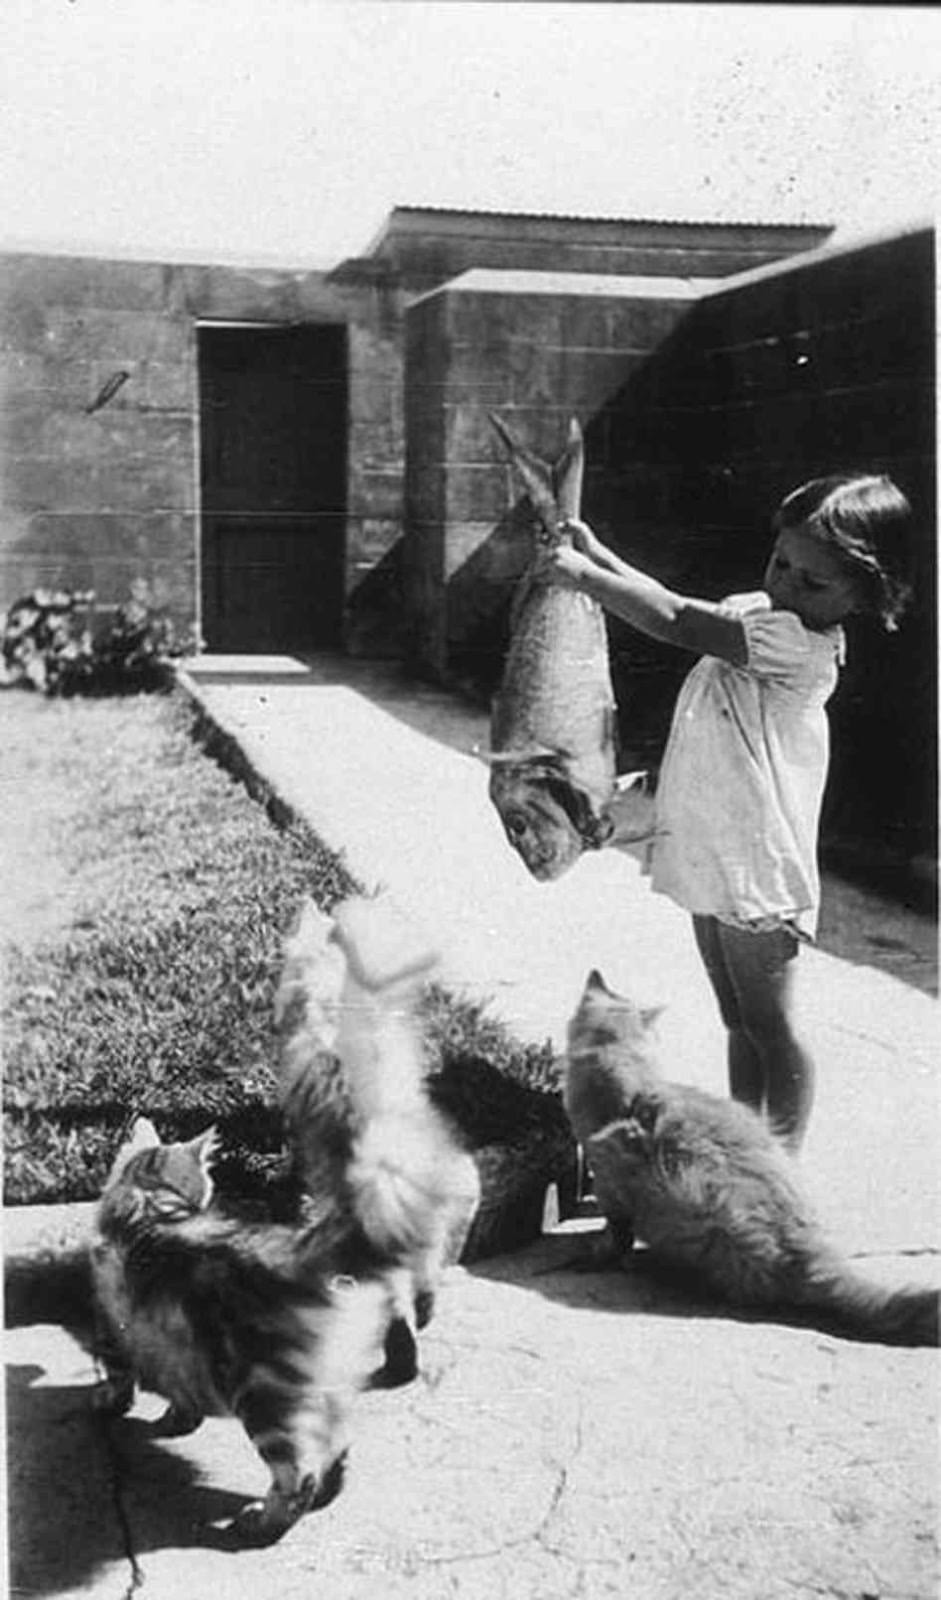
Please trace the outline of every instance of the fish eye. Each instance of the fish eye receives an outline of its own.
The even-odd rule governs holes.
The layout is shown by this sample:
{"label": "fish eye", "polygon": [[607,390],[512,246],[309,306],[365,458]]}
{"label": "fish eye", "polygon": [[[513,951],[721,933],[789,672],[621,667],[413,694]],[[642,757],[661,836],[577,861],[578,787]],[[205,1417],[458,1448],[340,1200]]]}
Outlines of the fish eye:
{"label": "fish eye", "polygon": [[525,816],[519,812],[512,812],[505,818],[505,828],[510,837],[516,839],[521,838],[527,830],[527,822]]}

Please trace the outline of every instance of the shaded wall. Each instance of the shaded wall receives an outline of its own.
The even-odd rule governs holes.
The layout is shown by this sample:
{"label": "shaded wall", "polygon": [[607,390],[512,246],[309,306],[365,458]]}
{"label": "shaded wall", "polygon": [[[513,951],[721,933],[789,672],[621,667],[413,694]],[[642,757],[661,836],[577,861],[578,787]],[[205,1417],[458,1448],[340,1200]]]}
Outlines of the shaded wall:
{"label": "shaded wall", "polygon": [[406,584],[413,661],[438,680],[469,682],[487,694],[499,676],[509,596],[532,551],[531,532],[519,485],[487,413],[497,411],[520,440],[550,461],[560,453],[572,414],[584,422],[641,367],[687,309],[696,288],[687,281],[595,278],[566,274],[472,271],[409,306],[406,318]]}
{"label": "shaded wall", "polygon": [[[347,632],[356,634],[357,589],[401,535],[404,446],[401,332],[402,298],[382,288],[340,288],[316,273],[8,254],[0,259],[0,610],[35,584],[95,589],[104,605],[123,601],[134,578],[145,578],[179,623],[189,627],[196,619],[199,570],[196,320],[263,322],[345,322],[349,329],[349,401],[346,570]],[[90,410],[106,383],[123,371],[127,378],[101,409]]]}
{"label": "shaded wall", "polygon": [[[844,470],[888,471],[909,496],[915,512],[913,551],[916,603],[898,635],[888,636],[873,624],[851,624],[849,660],[831,707],[833,755],[823,826],[824,848],[849,860],[858,843],[869,860],[937,856],[937,760],[934,233],[926,228],[852,249],[819,252],[733,280],[705,294],[656,353],[595,416],[588,431],[589,462],[585,512],[624,554],[681,589],[715,598],[733,589],[759,587],[770,543],[770,516],[783,494],[812,476]],[[615,623],[611,629],[626,765],[658,757],[679,682],[690,664]]]}

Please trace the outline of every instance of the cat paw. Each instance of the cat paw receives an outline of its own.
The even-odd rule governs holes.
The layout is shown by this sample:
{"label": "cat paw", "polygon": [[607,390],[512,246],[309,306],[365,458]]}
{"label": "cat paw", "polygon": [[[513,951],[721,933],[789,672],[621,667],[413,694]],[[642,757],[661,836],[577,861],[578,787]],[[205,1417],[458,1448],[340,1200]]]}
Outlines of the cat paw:
{"label": "cat paw", "polygon": [[402,1386],[414,1380],[418,1372],[418,1353],[414,1333],[402,1317],[395,1319],[388,1328],[384,1342],[385,1363],[374,1379],[374,1386],[386,1388]]}
{"label": "cat paw", "polygon": [[262,1548],[278,1541],[296,1519],[285,1506],[279,1513],[274,1513],[266,1501],[258,1501],[245,1506],[231,1524],[228,1531],[236,1545],[245,1548]]}
{"label": "cat paw", "polygon": [[429,1324],[433,1317],[435,1306],[435,1294],[432,1288],[417,1290],[414,1299],[414,1307],[417,1329],[422,1330]]}
{"label": "cat paw", "polygon": [[126,1414],[130,1409],[134,1400],[135,1387],[132,1380],[108,1378],[95,1385],[91,1392],[91,1404],[94,1412],[107,1416],[118,1416]]}
{"label": "cat paw", "polygon": [[153,1423],[152,1430],[155,1437],[179,1437],[192,1433],[201,1425],[203,1418],[201,1413],[171,1404],[163,1415]]}
{"label": "cat paw", "polygon": [[340,1493],[344,1481],[348,1452],[344,1450],[335,1458],[320,1479],[306,1478],[300,1494],[307,1497],[303,1510],[319,1510],[326,1506]]}
{"label": "cat paw", "polygon": [[243,1508],[230,1526],[229,1535],[238,1546],[259,1548],[274,1544],[306,1513],[321,1509],[331,1502],[341,1490],[344,1478],[347,1454],[344,1450],[330,1465],[322,1476],[307,1474],[296,1493],[288,1495],[274,1491],[263,1501],[254,1502]]}

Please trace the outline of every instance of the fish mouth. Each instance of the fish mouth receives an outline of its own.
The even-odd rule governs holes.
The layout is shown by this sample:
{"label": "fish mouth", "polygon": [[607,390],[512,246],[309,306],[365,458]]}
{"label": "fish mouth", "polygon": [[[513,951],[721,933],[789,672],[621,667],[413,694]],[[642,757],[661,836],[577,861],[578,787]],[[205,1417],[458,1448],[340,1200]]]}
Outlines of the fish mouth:
{"label": "fish mouth", "polygon": [[522,860],[532,877],[541,882],[554,881],[566,873],[580,856],[584,848],[581,839],[570,830],[562,818],[548,817],[541,811],[530,815],[526,833],[521,835],[514,832],[513,827],[504,823],[509,843]]}
{"label": "fish mouth", "polygon": [[547,815],[544,807],[520,808],[526,820],[522,828],[514,827],[514,813],[504,820],[504,827],[509,844],[521,859],[532,877],[541,882],[554,881],[567,872],[584,851],[582,839],[572,831],[564,818]]}
{"label": "fish mouth", "polygon": [[564,814],[574,832],[580,840],[582,849],[600,849],[612,834],[614,827],[611,817],[605,812],[596,813],[591,797],[586,790],[573,783],[568,776],[547,775],[543,780],[548,794]]}
{"label": "fish mouth", "polygon": [[560,757],[521,762],[518,767],[494,768],[491,778],[491,798],[499,809],[510,846],[517,852],[536,881],[553,881],[566,873],[585,850],[602,848],[615,827],[607,812],[598,813],[589,791],[571,781]]}
{"label": "fish mouth", "polygon": [[539,882],[548,882],[557,880],[568,870],[582,852],[578,850],[548,859],[534,859],[522,856],[531,875]]}

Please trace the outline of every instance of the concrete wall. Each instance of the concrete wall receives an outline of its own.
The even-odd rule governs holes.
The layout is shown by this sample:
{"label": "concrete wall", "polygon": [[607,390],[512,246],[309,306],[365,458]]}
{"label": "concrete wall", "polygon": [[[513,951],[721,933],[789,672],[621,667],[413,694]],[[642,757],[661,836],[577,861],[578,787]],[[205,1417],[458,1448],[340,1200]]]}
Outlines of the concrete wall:
{"label": "concrete wall", "polygon": [[[35,584],[95,588],[104,605],[125,599],[131,580],[144,577],[182,625],[196,621],[198,584],[198,510],[196,326],[198,320],[286,323],[300,320],[348,323],[350,354],[347,565],[348,629],[354,635],[374,627],[369,606],[359,607],[357,590],[401,535],[404,426],[402,402],[401,297],[382,289],[331,285],[323,274],[8,254],[0,258],[0,610]],[[107,379],[120,370],[129,377],[106,406],[87,412]]]}
{"label": "concrete wall", "polygon": [[605,278],[572,274],[474,271],[411,303],[406,315],[406,580],[415,661],[437,679],[471,680],[484,689],[492,689],[504,641],[508,593],[532,551],[526,517],[514,508],[522,494],[487,415],[496,410],[520,439],[548,459],[555,459],[563,445],[570,416],[586,421],[644,364],[689,307],[698,287],[688,280]]}
{"label": "concrete wall", "polygon": [[[703,295],[671,336],[593,419],[588,431],[587,514],[622,552],[681,589],[710,596],[758,585],[768,552],[770,514],[785,493],[810,477],[844,469],[887,471],[913,503],[915,606],[897,636],[863,624],[851,627],[849,661],[831,708],[833,763],[824,824],[831,851],[862,839],[868,859],[937,855],[935,239],[928,227],[854,248],[821,251],[728,281]],[[617,624],[611,629],[627,760],[654,757],[662,746],[678,682],[689,664]]]}
{"label": "concrete wall", "polygon": [[[405,446],[403,316],[408,295],[472,264],[564,264],[581,272],[644,263],[645,270],[719,273],[800,248],[826,230],[540,218],[398,208],[370,256],[325,273],[29,255],[0,255],[0,611],[34,584],[94,587],[104,605],[120,602],[134,579],[145,578],[183,626],[199,621],[198,406],[195,327],[198,320],[343,322],[348,328],[349,392],[344,640],[350,653],[397,655],[404,649],[403,510]],[[87,410],[108,380],[123,370],[128,379],[98,411]],[[534,403],[551,396],[548,381],[534,393]]]}

